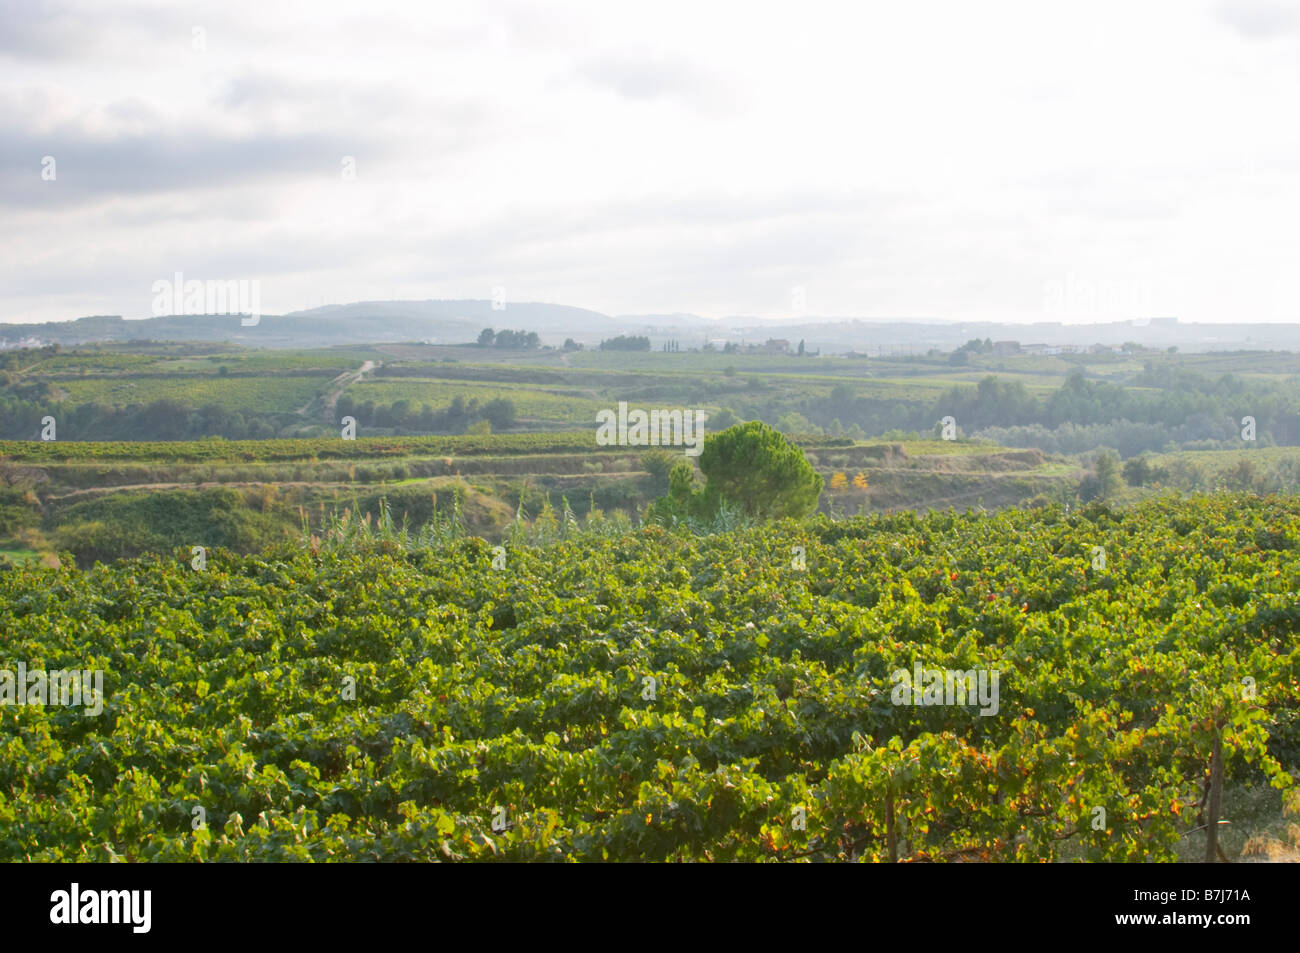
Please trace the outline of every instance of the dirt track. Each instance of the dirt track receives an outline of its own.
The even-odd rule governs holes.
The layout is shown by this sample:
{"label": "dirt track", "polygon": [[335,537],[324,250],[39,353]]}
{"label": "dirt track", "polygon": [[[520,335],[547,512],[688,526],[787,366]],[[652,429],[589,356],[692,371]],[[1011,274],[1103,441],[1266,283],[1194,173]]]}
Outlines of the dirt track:
{"label": "dirt track", "polygon": [[329,424],[335,423],[334,415],[338,400],[347,388],[361,379],[378,365],[374,361],[366,360],[356,371],[345,371],[332,380],[329,389],[324,396],[314,398],[297,411],[298,415],[309,416],[313,405],[320,401],[322,419]]}

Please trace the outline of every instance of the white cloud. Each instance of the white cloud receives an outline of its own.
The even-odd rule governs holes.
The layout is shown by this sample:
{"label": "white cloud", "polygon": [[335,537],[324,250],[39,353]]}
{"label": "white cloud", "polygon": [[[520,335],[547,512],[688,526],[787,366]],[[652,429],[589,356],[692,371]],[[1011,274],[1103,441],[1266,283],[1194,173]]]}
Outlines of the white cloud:
{"label": "white cloud", "polygon": [[[374,297],[486,297],[501,284],[517,299],[552,300],[611,312],[788,315],[791,285],[805,286],[811,313],[1043,320],[1044,282],[1065,279],[1148,292],[1153,312],[1195,320],[1280,320],[1277,269],[1300,254],[1300,143],[1291,120],[1300,99],[1296,22],[1281,4],[1104,0],[1074,8],[1019,0],[894,3],[552,3],[313,3],[308,17],[297,3],[97,4],[0,2],[0,203],[10,227],[0,234],[0,320],[61,319],[88,313],[144,314],[150,282],[177,269],[201,277],[260,278],[265,312]],[[57,157],[57,181],[40,179],[44,155]],[[356,179],[341,177],[343,156],[355,158]]]}
{"label": "white cloud", "polygon": [[1217,5],[1216,11],[1220,18],[1244,36],[1255,39],[1276,37],[1294,34],[1300,26],[1300,13],[1293,4],[1271,0],[1222,0]]}

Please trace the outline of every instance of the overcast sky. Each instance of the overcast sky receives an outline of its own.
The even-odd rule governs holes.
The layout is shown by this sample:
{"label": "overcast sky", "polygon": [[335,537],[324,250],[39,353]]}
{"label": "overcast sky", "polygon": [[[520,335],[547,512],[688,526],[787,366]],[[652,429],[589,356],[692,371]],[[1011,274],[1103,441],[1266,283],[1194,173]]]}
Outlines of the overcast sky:
{"label": "overcast sky", "polygon": [[150,3],[0,1],[0,321],[57,320],[92,314],[150,315],[152,283],[181,271],[187,279],[259,280],[264,314],[373,298],[487,298],[500,286],[508,300],[550,301],[615,313],[1086,321],[1174,315],[1185,321],[1300,321],[1300,2],[1194,0],[877,2],[580,2]]}

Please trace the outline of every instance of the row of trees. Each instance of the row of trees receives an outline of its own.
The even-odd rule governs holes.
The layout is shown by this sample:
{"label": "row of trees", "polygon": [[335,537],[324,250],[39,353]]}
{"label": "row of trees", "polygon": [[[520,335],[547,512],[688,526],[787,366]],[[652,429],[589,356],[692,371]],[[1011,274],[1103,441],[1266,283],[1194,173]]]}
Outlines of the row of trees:
{"label": "row of trees", "polygon": [[982,341],[976,337],[952,352],[949,358],[949,363],[955,365],[964,365],[969,363],[970,354],[987,354],[993,352],[994,346],[991,339],[987,338]]}
{"label": "row of trees", "polygon": [[[31,400],[0,394],[0,439],[21,440],[39,439],[44,416],[55,417],[59,439],[82,440],[173,441],[220,437],[233,440],[277,438],[302,425],[301,419],[289,414],[239,412],[215,404],[193,407],[173,399],[160,399],[149,403],[119,407],[97,403],[74,404]],[[353,416],[364,426],[418,433],[460,434],[481,423],[490,431],[504,431],[514,426],[517,418],[516,405],[508,397],[483,401],[456,396],[447,407],[439,409],[401,399],[389,405],[355,401],[345,393],[337,403],[338,416]]]}
{"label": "row of trees", "polygon": [[859,396],[852,384],[837,384],[828,395],[792,400],[786,395],[765,397],[759,387],[736,393],[730,400],[737,418],[766,420],[784,431],[865,437],[896,431],[929,432],[937,419],[952,414],[962,433],[1011,446],[1037,447],[1048,452],[1081,453],[1103,446],[1115,447],[1125,456],[1170,448],[1212,448],[1239,442],[1242,417],[1254,416],[1258,443],[1291,442],[1300,428],[1289,409],[1296,396],[1278,385],[1250,385],[1228,374],[1215,379],[1185,370],[1161,370],[1139,376],[1132,387],[1086,379],[1081,372],[1073,372],[1058,389],[1042,396],[1030,393],[1021,381],[1003,381],[990,374],[974,385],[957,385],[928,401],[904,394],[898,397]]}
{"label": "row of trees", "polygon": [[1201,414],[1205,419],[1262,415],[1280,409],[1285,398],[1278,387],[1252,387],[1229,374],[1214,380],[1187,370],[1172,376],[1152,372],[1152,377],[1138,376],[1132,389],[1105,381],[1090,381],[1077,369],[1068,376],[1061,387],[1042,400],[1030,395],[1020,381],[1005,382],[988,375],[974,387],[960,386],[947,390],[932,409],[946,408],[943,413],[961,412],[961,421],[968,430],[994,426],[1004,427],[1037,424],[1052,428],[1064,425],[1084,426],[1122,420],[1175,427]]}
{"label": "row of trees", "polygon": [[514,425],[517,415],[515,404],[509,398],[496,398],[482,402],[475,398],[466,399],[458,394],[446,408],[436,409],[426,402],[418,406],[404,398],[389,405],[377,404],[373,401],[356,402],[345,393],[336,404],[337,416],[353,416],[363,426],[419,433],[458,434],[468,432],[478,424],[486,423],[488,431],[503,431]]}
{"label": "row of trees", "polygon": [[600,341],[600,350],[650,351],[650,340],[647,336],[620,335],[613,338]]}
{"label": "row of trees", "polygon": [[0,396],[0,439],[26,440],[39,438],[44,416],[55,416],[60,439],[153,441],[166,440],[192,440],[215,436],[231,439],[268,439],[282,436],[293,415],[244,413],[227,409],[217,404],[193,407],[172,399],[161,399],[148,403],[118,407],[97,403],[72,404],[31,401]]}
{"label": "row of trees", "polygon": [[[977,430],[973,436],[1009,447],[1034,447],[1049,453],[1076,454],[1085,453],[1102,446],[1115,448],[1125,459],[1144,452],[1181,450],[1224,449],[1242,446],[1239,423],[1227,415],[1217,419],[1199,414],[1181,424],[1173,427],[1162,424],[1137,423],[1127,420],[1081,426],[1065,424],[1055,428],[1048,428],[1038,424],[1016,427],[990,427]],[[1269,433],[1265,432],[1258,439],[1259,445],[1269,445],[1273,442]]]}
{"label": "row of trees", "polygon": [[506,349],[537,349],[540,345],[540,338],[536,332],[519,330],[511,330],[505,329],[497,331],[489,327],[481,331],[476,342],[479,347],[494,347]]}
{"label": "row of trees", "polygon": [[1143,454],[1125,461],[1121,471],[1125,482],[1134,487],[1176,488],[1186,491],[1207,491],[1221,488],[1263,494],[1300,492],[1300,462],[1292,458],[1266,459],[1241,454],[1229,467],[1216,466],[1209,460],[1181,457],[1158,462]]}

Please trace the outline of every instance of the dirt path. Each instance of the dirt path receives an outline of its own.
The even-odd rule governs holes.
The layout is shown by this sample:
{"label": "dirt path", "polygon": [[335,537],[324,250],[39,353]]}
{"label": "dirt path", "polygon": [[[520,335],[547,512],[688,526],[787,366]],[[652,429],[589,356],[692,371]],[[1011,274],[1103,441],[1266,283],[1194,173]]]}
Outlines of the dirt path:
{"label": "dirt path", "polygon": [[331,424],[335,423],[334,416],[337,403],[344,391],[352,384],[361,380],[365,374],[373,370],[377,365],[375,361],[365,360],[358,370],[343,372],[331,381],[330,388],[322,398],[318,396],[314,398],[296,412],[302,416],[309,416],[312,406],[321,400],[321,415],[325,422]]}

